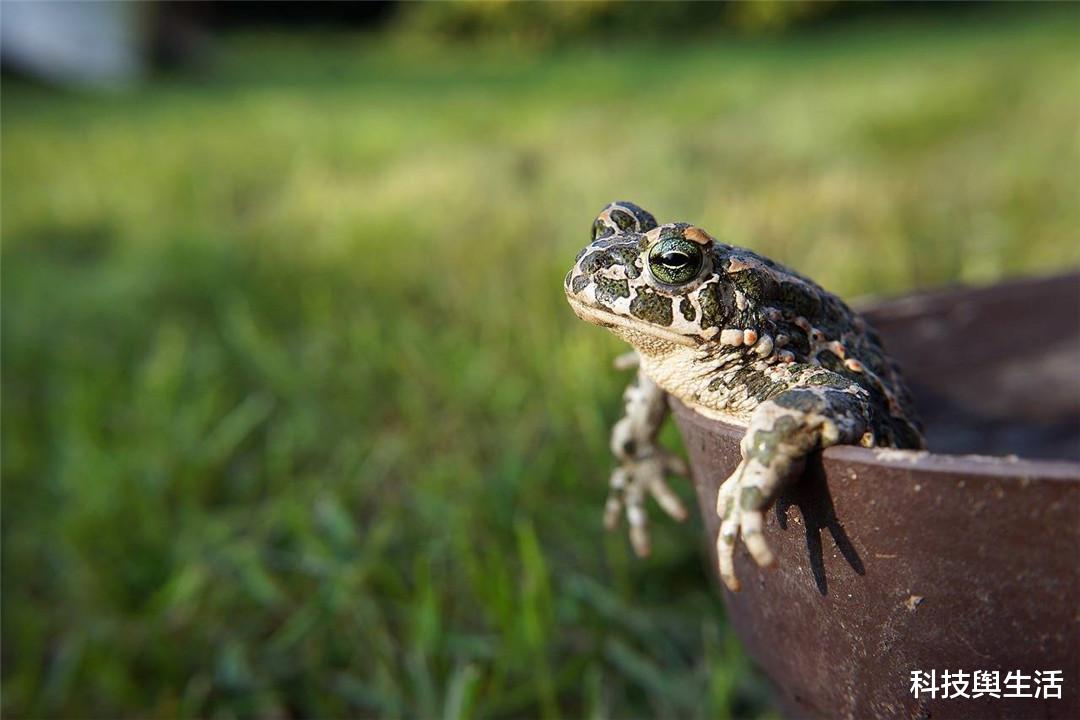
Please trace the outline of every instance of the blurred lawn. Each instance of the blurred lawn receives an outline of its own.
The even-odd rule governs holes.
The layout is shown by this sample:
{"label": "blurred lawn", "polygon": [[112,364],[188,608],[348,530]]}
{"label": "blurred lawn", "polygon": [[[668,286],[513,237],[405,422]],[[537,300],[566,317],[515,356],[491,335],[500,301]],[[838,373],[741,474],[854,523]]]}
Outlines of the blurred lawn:
{"label": "blurred lawn", "polygon": [[64,94],[6,81],[3,90],[3,714],[8,717],[169,716],[615,716],[715,717],[766,713],[766,692],[737,647],[708,580],[698,523],[657,522],[653,559],[632,560],[624,536],[604,536],[599,521],[609,464],[605,439],[625,378],[608,368],[619,342],[572,317],[560,283],[597,210],[613,198],[633,199],[666,220],[685,219],[796,266],[842,294],[890,293],[955,281],[980,282],[1080,265],[1077,12],[1070,7],[956,25],[859,26],[796,39],[564,49],[549,55],[453,50],[339,36],[234,38],[219,48],[215,72],[203,79],[173,79],[113,98]]}

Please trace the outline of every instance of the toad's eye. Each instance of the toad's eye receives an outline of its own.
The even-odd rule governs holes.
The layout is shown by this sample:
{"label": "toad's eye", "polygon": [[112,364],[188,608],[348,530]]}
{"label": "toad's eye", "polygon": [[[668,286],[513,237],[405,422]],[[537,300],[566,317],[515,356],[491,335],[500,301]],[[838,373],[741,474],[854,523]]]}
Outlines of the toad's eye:
{"label": "toad's eye", "polygon": [[695,278],[703,266],[703,256],[700,245],[683,239],[667,239],[659,242],[651,249],[649,256],[649,266],[654,277],[660,282],[671,285],[683,284]]}

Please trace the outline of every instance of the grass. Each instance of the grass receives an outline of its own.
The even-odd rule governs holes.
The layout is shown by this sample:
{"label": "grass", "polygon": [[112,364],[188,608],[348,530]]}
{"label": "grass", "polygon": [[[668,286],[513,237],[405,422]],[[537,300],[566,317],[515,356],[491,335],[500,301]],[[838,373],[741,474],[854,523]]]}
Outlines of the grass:
{"label": "grass", "polygon": [[664,219],[685,219],[795,266],[842,294],[893,293],[950,282],[978,282],[1079,266],[1077,14],[1068,7],[957,24],[864,25],[782,40],[578,48],[526,55],[492,47],[467,51],[344,36],[231,38],[219,47],[215,69],[203,77],[165,79],[114,97],[61,93],[7,81],[3,89],[3,614],[3,714],[8,717],[154,716],[715,717],[768,714],[767,693],[735,642],[708,576],[699,523],[656,522],[652,559],[635,561],[622,536],[604,536],[598,521],[609,467],[605,439],[625,379],[608,368],[619,342],[573,318],[562,298],[560,283],[597,210],[614,197],[637,201]]}

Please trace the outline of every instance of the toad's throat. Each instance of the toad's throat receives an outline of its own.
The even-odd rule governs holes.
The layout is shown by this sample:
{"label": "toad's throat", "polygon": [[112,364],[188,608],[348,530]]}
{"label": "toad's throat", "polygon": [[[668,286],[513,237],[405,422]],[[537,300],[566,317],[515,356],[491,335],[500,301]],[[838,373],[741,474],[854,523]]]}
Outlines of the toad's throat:
{"label": "toad's throat", "polygon": [[616,314],[598,307],[585,304],[568,294],[568,301],[575,314],[581,319],[594,324],[610,328],[619,327],[638,333],[651,336],[667,342],[688,347],[697,347],[700,343],[694,338],[655,326],[645,322],[638,322],[628,317]]}

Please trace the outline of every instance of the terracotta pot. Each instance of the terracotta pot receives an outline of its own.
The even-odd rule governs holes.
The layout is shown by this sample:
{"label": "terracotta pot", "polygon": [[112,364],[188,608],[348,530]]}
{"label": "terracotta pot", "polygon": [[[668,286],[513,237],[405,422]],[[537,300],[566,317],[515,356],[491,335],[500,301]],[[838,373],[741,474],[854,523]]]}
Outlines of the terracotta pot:
{"label": "terracotta pot", "polygon": [[[778,703],[788,717],[1080,718],[1080,312],[1080,275],[942,292],[895,301],[864,311],[903,366],[925,421],[930,452],[918,453],[835,446],[809,461],[805,476],[786,491],[769,516],[765,537],[780,560],[776,570],[759,570],[740,544],[735,566],[744,586],[740,593],[723,592],[730,617],[747,650],[775,684]],[[703,418],[675,402],[673,408],[694,468],[694,481],[711,548],[718,529],[715,505],[717,487],[736,466],[741,429]],[[998,671],[1004,695],[1007,672],[1061,671],[1061,699],[1006,698],[948,699],[910,692],[913,671],[946,671]]]}

